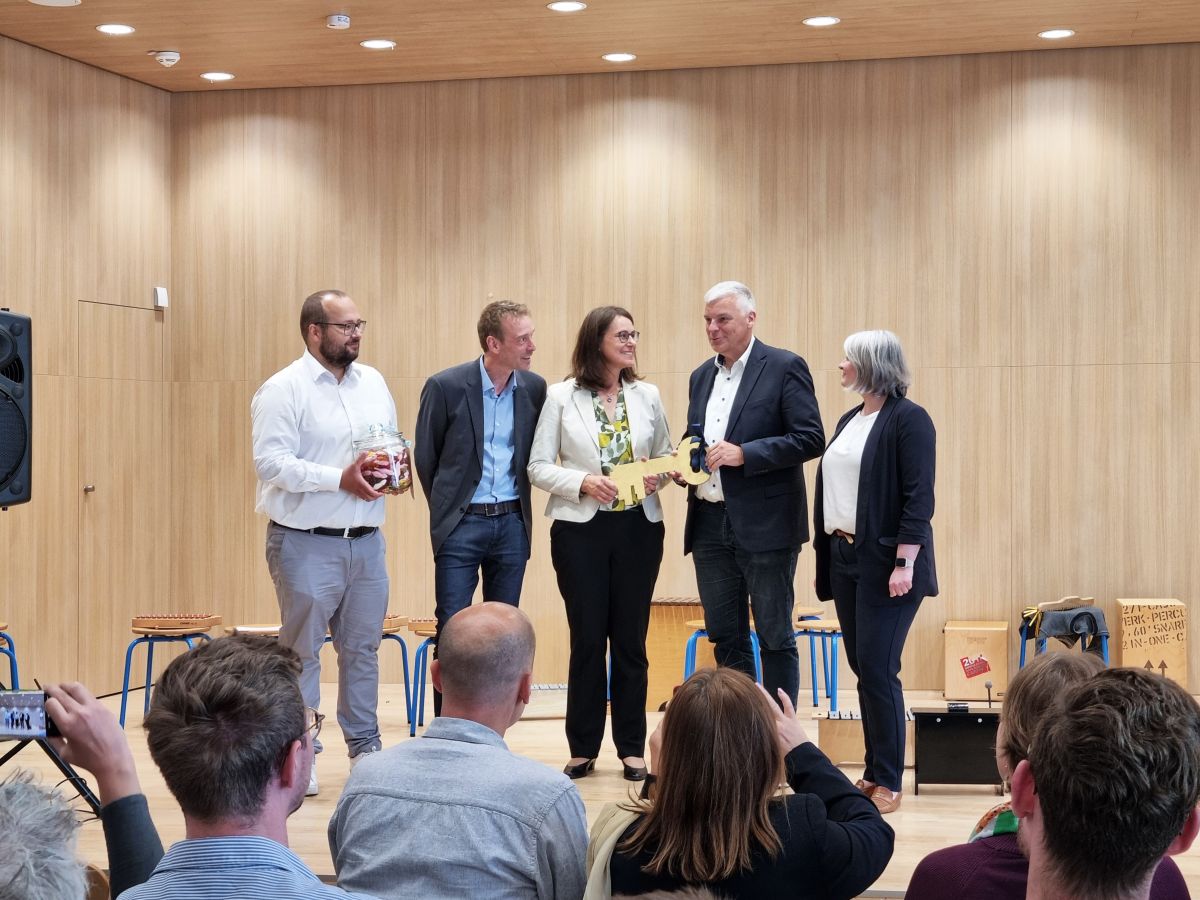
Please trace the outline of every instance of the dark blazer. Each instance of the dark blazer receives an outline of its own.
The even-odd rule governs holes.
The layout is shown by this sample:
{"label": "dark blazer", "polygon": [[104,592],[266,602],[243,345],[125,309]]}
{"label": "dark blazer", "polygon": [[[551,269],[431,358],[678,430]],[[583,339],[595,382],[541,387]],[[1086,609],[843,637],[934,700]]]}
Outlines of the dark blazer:
{"label": "dark blazer", "polygon": [[[430,531],[435,554],[460,521],[482,477],[484,415],[480,364],[477,358],[433,375],[426,382],[421,394],[413,452],[417,474],[430,507]],[[526,531],[531,541],[532,511],[527,467],[530,447],[546,391],[545,380],[529,370],[513,373],[517,380],[513,398],[514,406],[515,479],[518,488]]]}
{"label": "dark blazer", "polygon": [[[861,577],[871,577],[885,586],[895,565],[897,544],[921,544],[914,571],[913,586],[909,596],[920,598],[938,595],[931,523],[934,507],[935,453],[935,430],[931,419],[924,409],[906,398],[888,397],[867,439],[861,462],[856,516],[855,549]],[[833,599],[829,576],[830,536],[826,534],[823,516],[823,477],[820,465],[817,471],[814,504],[814,549],[816,556],[816,595],[822,600]],[[848,421],[862,409],[862,403],[841,417],[830,444],[836,440]],[[880,604],[897,602],[883,591]]]}
{"label": "dark blazer", "polygon": [[[824,433],[809,367],[797,354],[755,341],[733,404],[725,440],[742,448],[744,466],[720,468],[727,513],[741,545],[759,551],[800,548],[808,539],[806,492],[802,464],[820,455],[824,446]],[[702,434],[708,402],[718,370],[711,358],[692,372],[689,383],[688,434],[697,423]],[[684,554],[691,553],[694,505],[705,502],[696,498],[694,488],[689,487],[684,540]]]}
{"label": "dark blazer", "polygon": [[[819,898],[823,899],[856,897],[881,875],[893,854],[894,833],[867,797],[860,793],[817,747],[807,742],[791,750],[785,758],[787,780],[795,793],[771,804],[770,819],[783,847],[781,853],[773,859],[760,847],[752,851],[750,868],[722,881],[706,884],[717,896],[747,898]],[[649,848],[633,855],[619,849],[620,843],[610,859],[611,895],[637,895],[657,890],[676,891],[686,886],[682,880],[669,874],[651,875],[642,870],[657,848]],[[637,825],[637,819],[622,835],[624,841]]]}

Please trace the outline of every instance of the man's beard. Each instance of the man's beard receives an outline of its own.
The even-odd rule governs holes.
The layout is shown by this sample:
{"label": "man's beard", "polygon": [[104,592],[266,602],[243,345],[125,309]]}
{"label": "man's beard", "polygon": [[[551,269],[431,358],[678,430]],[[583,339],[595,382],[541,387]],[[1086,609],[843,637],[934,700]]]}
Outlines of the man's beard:
{"label": "man's beard", "polygon": [[357,346],[353,348],[348,344],[338,345],[327,335],[323,335],[319,349],[322,356],[330,365],[343,368],[347,366],[357,358],[358,352]]}

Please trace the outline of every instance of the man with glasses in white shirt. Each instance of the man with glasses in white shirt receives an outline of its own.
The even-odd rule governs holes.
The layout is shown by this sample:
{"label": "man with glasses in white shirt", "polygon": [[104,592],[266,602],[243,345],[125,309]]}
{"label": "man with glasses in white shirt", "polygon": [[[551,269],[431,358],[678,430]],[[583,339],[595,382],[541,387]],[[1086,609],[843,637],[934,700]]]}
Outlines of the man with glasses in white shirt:
{"label": "man with glasses in white shirt", "polygon": [[[373,470],[367,454],[354,452],[354,440],[380,428],[396,429],[396,407],[381,373],[356,361],[366,324],[352,299],[340,290],[322,290],[308,297],[301,308],[300,329],[307,348],[301,357],[266,381],[252,399],[252,439],[255,468],[259,479],[256,510],[269,518],[265,552],[281,611],[280,642],[296,651],[304,665],[300,680],[305,704],[317,709],[320,696],[320,653],[327,631],[332,637],[339,665],[338,719],[353,763],[363,754],[382,749],[378,720],[378,648],[388,603],[389,584],[385,561],[383,494],[372,486]],[[315,795],[318,786],[314,765],[307,792]]]}

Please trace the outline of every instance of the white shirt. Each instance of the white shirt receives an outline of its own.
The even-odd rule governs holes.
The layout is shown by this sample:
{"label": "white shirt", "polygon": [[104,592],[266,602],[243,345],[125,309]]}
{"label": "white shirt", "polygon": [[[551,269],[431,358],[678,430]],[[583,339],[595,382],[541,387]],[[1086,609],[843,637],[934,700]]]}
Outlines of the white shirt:
{"label": "white shirt", "polygon": [[[713,361],[718,370],[706,408],[704,434],[704,439],[709,446],[724,440],[735,399],[755,340],[753,335],[744,353],[728,368],[723,365],[721,356],[715,357]],[[710,502],[724,502],[724,496],[719,467],[711,475],[708,481],[697,487],[696,496]]]}
{"label": "white shirt", "polygon": [[303,356],[267,380],[254,395],[251,406],[253,456],[258,479],[256,510],[279,524],[292,528],[382,526],[386,514],[383,498],[367,502],[339,489],[342,470],[354,460],[353,440],[375,425],[396,428],[396,409],[384,379],[377,370],[356,362],[349,365],[341,382],[306,350]]}
{"label": "white shirt", "polygon": [[824,527],[827,535],[839,530],[852,535],[856,532],[857,505],[861,460],[867,439],[878,416],[878,411],[867,416],[860,412],[850,420],[826,450],[821,463],[823,491],[823,509]]}

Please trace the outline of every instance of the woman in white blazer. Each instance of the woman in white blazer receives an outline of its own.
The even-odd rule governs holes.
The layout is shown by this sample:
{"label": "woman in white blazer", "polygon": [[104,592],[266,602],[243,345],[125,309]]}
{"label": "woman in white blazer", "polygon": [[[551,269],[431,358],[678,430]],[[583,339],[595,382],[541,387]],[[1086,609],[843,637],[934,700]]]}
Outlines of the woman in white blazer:
{"label": "woman in white blazer", "polygon": [[[592,772],[604,732],[607,696],[611,695],[613,739],[627,780],[645,779],[647,660],[645,646],[651,600],[663,553],[662,509],[656,491],[668,478],[645,478],[645,499],[637,503],[617,497],[616,485],[607,475],[616,465],[669,454],[673,446],[657,387],[641,381],[636,371],[636,351],[639,335],[628,310],[608,305],[589,312],[580,328],[572,359],[572,374],[566,381],[549,386],[532,445],[528,473],[531,484],[550,493],[545,515],[555,520],[551,528],[552,559],[570,627],[570,651],[566,730],[572,758],[563,771],[574,779]],[[606,648],[611,655],[611,682],[606,693]]]}

